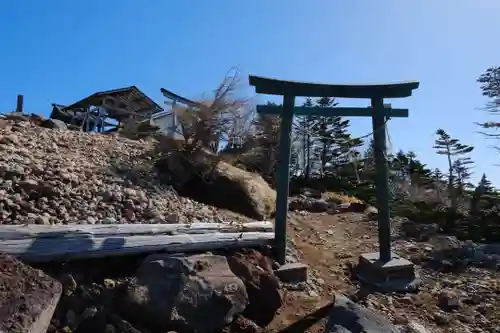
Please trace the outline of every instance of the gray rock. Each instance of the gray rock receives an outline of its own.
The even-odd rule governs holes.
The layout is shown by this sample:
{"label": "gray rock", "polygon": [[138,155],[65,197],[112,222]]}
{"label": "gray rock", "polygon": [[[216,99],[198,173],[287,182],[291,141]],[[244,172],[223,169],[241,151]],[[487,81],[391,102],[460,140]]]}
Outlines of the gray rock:
{"label": "gray rock", "polygon": [[130,283],[121,304],[125,313],[153,331],[167,330],[168,325],[174,324],[198,332],[212,332],[225,326],[231,322],[236,314],[241,313],[246,307],[248,303],[248,296],[242,281],[232,273],[225,257],[208,254],[204,254],[188,256],[178,255],[157,254],[147,257],[138,269],[135,277]]}
{"label": "gray rock", "polygon": [[335,296],[335,304],[329,315],[325,332],[330,333],[394,333],[398,332],[397,328],[388,320],[366,308],[353,302],[343,295],[337,294]]}
{"label": "gray rock", "polygon": [[290,263],[280,266],[276,271],[277,276],[279,277],[282,282],[291,283],[295,283],[306,282],[308,277],[308,266],[302,263]]}

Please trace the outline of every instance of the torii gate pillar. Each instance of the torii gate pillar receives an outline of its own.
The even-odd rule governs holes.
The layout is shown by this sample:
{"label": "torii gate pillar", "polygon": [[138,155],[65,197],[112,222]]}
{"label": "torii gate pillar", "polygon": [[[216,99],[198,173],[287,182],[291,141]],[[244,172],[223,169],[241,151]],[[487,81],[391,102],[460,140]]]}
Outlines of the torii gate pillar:
{"label": "torii gate pillar", "polygon": [[[277,259],[280,264],[285,264],[287,238],[286,225],[288,205],[292,121],[294,115],[339,116],[372,116],[376,169],[377,175],[376,184],[378,219],[379,253],[361,254],[359,261],[359,278],[385,289],[394,289],[394,282],[387,288],[388,279],[399,281],[395,284],[408,286],[415,281],[414,267],[412,263],[391,253],[391,238],[388,179],[389,173],[386,152],[385,122],[390,117],[408,117],[408,109],[393,109],[389,106],[384,106],[384,98],[402,98],[411,96],[413,90],[418,88],[419,82],[409,82],[390,84],[366,85],[337,85],[286,81],[254,76],[249,76],[249,83],[259,93],[283,96],[283,108],[274,106],[257,106],[257,112],[263,114],[273,114],[281,116],[280,136],[280,157],[278,169],[278,174],[275,225],[275,246]],[[371,100],[371,108],[316,108],[294,107],[295,100],[297,96],[312,97],[365,98]],[[395,289],[401,290],[402,286]]]}

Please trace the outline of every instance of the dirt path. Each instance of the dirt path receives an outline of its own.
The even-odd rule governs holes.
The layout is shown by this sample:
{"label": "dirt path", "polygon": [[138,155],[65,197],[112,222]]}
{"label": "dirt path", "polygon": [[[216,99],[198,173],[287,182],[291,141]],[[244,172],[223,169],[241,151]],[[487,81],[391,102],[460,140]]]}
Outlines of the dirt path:
{"label": "dirt path", "polygon": [[289,235],[299,254],[301,262],[308,264],[312,273],[319,278],[320,288],[320,295],[304,296],[290,290],[285,297],[285,305],[270,327],[273,331],[302,332],[322,332],[329,307],[336,292],[352,293],[354,288],[347,275],[347,268],[350,263],[355,263],[360,253],[373,251],[377,247],[376,236],[376,228],[368,222],[362,214],[348,213],[335,215],[308,214],[304,216],[293,214],[290,220]]}

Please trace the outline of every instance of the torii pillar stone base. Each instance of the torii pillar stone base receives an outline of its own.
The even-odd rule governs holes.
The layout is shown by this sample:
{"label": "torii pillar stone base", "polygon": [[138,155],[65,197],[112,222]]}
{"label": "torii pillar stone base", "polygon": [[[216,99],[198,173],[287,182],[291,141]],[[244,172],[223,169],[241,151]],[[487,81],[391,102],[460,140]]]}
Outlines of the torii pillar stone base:
{"label": "torii pillar stone base", "polygon": [[421,282],[417,272],[413,263],[406,259],[402,258],[393,253],[389,261],[383,261],[379,259],[379,252],[361,254],[356,268],[357,278],[364,284],[383,292],[408,292],[417,290]]}

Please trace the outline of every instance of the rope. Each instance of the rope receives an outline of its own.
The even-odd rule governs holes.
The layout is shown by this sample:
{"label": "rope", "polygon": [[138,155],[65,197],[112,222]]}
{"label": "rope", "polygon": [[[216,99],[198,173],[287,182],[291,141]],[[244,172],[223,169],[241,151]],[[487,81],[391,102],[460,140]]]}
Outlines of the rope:
{"label": "rope", "polygon": [[[367,134],[356,138],[352,138],[347,140],[339,140],[328,137],[317,135],[318,134],[313,132],[302,128],[296,124],[292,124],[292,127],[297,130],[299,134],[308,134],[314,137],[327,140],[335,140],[336,143],[344,143],[361,140],[373,135],[374,131],[371,132]],[[390,118],[386,118],[385,122],[379,127],[375,129],[377,130],[385,126]],[[387,130],[387,126],[386,129],[386,135],[388,134]]]}
{"label": "rope", "polygon": [[[318,138],[326,140],[331,140],[336,142],[334,143],[347,143],[364,139],[368,137],[373,136],[374,132],[379,129],[385,127],[385,134],[389,143],[389,150],[392,151],[392,141],[389,133],[387,124],[389,119],[391,118],[387,117],[382,125],[378,127],[373,131],[365,135],[355,138],[338,140],[330,137],[325,137],[306,129],[301,127],[294,123],[293,122],[292,126],[299,134],[303,135],[308,134],[312,137]],[[358,180],[358,184],[360,182],[359,175],[358,164],[356,158],[352,158],[351,162],[355,170],[356,176]],[[387,154],[387,149],[383,152],[385,160],[388,162],[389,158]],[[349,157],[354,157],[353,155]]]}

